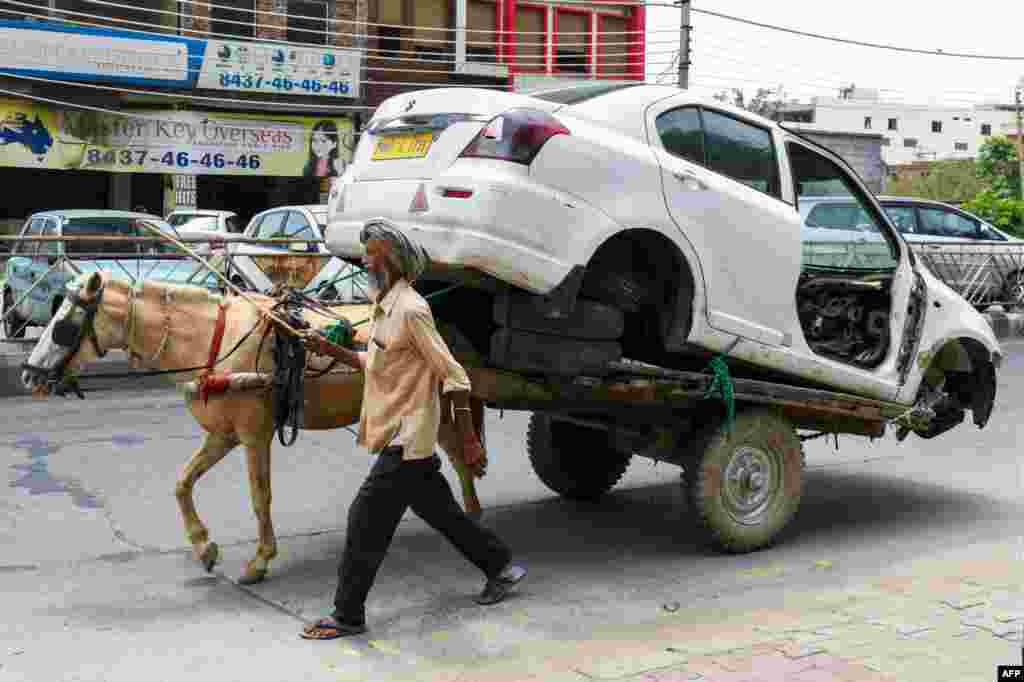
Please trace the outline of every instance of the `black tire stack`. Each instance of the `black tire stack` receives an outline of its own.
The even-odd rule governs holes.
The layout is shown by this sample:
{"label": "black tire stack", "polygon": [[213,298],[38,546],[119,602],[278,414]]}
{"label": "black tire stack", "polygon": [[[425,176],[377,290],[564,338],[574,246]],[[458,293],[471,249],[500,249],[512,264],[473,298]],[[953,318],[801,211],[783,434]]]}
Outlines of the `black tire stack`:
{"label": "black tire stack", "polygon": [[621,309],[588,299],[578,299],[571,314],[564,317],[553,317],[555,306],[545,298],[506,288],[494,299],[493,318],[498,327],[491,337],[490,362],[495,366],[522,372],[574,376],[583,374],[598,375],[603,374],[608,363],[621,358],[622,350],[619,340],[624,332],[624,317]]}

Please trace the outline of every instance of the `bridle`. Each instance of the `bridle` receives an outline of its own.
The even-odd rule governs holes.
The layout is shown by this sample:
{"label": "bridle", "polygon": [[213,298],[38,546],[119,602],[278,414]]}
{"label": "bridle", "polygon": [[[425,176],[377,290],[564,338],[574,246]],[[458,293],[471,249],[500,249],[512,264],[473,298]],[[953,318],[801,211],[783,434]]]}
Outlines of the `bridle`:
{"label": "bridle", "polygon": [[42,378],[56,395],[61,396],[72,390],[79,398],[84,399],[84,395],[75,379],[64,375],[67,367],[80,350],[84,341],[89,340],[100,359],[108,353],[101,346],[95,328],[95,318],[103,299],[105,284],[101,284],[95,296],[91,301],[84,300],[76,290],[69,290],[65,300],[74,307],[81,308],[84,312],[84,318],[80,323],[66,317],[56,322],[50,335],[54,343],[68,351],[57,365],[50,370],[27,363],[22,363],[22,368],[37,378]]}

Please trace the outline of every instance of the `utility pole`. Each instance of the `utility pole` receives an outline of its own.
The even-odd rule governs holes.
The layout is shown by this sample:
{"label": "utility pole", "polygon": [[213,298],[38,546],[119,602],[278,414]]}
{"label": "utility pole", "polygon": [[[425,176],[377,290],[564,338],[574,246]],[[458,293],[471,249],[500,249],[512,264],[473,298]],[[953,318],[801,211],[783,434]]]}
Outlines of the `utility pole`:
{"label": "utility pole", "polygon": [[680,24],[680,37],[678,61],[678,86],[683,89],[688,88],[689,80],[690,52],[690,0],[677,0],[676,4],[680,6],[681,11]]}
{"label": "utility pole", "polygon": [[1017,122],[1017,144],[1020,199],[1024,199],[1024,134],[1021,133],[1024,128],[1022,124],[1022,87],[1024,87],[1024,82],[1019,81],[1015,90],[1016,118]]}

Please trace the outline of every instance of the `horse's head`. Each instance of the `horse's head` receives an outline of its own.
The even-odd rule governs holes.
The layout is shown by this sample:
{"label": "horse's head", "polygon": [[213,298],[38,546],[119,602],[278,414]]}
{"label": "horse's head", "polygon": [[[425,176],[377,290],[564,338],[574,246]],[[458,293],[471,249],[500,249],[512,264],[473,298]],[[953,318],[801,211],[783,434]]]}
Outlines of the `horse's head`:
{"label": "horse's head", "polygon": [[68,283],[64,301],[41,335],[28,360],[23,366],[22,381],[25,388],[37,395],[47,395],[53,392],[61,395],[72,389],[81,397],[75,379],[78,369],[90,361],[103,356],[112,348],[122,348],[126,344],[122,325],[117,323],[104,308],[104,291],[107,284],[102,274],[95,272],[81,275]]}

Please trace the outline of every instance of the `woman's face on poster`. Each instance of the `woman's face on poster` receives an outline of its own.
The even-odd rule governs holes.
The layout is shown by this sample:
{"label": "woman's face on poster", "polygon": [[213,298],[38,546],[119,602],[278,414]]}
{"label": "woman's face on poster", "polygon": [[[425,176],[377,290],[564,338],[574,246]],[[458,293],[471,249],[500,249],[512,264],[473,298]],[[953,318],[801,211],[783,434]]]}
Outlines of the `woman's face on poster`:
{"label": "woman's face on poster", "polygon": [[337,147],[337,142],[335,138],[321,131],[315,131],[312,136],[311,147],[314,154],[317,158],[322,159],[327,158],[330,153]]}

